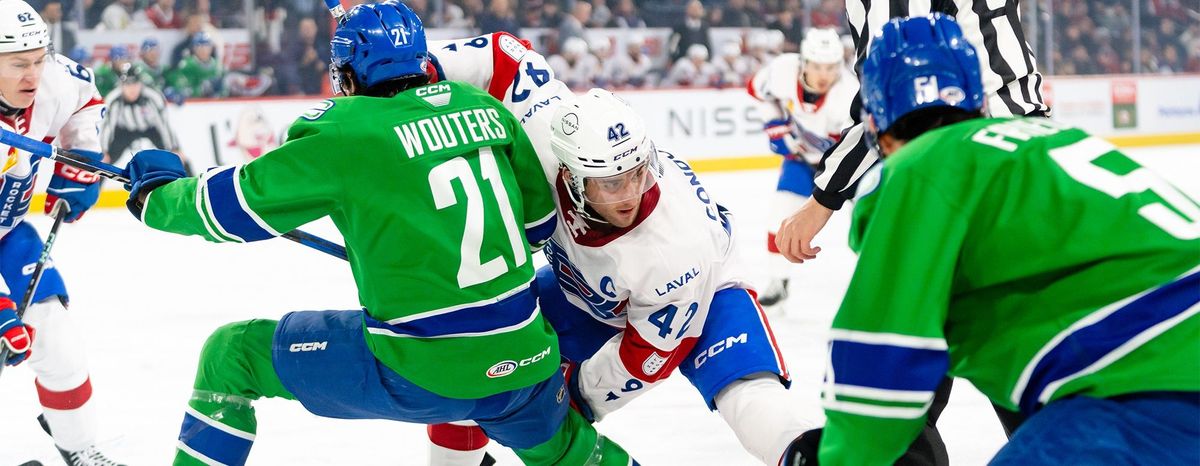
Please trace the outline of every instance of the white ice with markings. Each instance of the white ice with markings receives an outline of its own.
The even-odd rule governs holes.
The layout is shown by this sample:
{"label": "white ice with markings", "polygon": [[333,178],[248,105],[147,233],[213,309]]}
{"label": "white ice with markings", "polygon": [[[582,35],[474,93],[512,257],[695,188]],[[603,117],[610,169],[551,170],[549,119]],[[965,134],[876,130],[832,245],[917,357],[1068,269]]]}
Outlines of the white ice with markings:
{"label": "white ice with markings", "polygon": [[[72,297],[71,313],[87,339],[94,394],[101,420],[101,447],[109,456],[133,465],[168,465],[173,454],[200,347],[212,330],[225,323],[254,318],[276,319],[288,311],[356,308],[357,299],[349,267],[336,260],[281,239],[248,245],[207,243],[195,237],[183,237],[147,230],[123,210],[96,210],[76,224],[64,225],[53,254],[67,281]],[[250,465],[423,465],[427,457],[424,426],[382,421],[349,421],[315,417],[295,402],[269,399],[257,402],[259,427]],[[618,441],[646,465],[755,465],[717,415],[708,411],[692,387],[678,374],[598,425],[602,432]],[[782,315],[773,318],[773,326],[794,378],[793,394],[807,403],[814,418],[822,418],[817,401],[828,327],[853,270],[854,257],[845,244],[849,217],[839,212],[816,241],[824,249],[817,260],[793,268],[791,297]],[[0,466],[16,465],[31,459],[61,465],[50,439],[37,427],[36,416],[40,413],[30,369],[18,367],[5,370],[0,378]],[[1005,440],[986,399],[964,381],[959,381],[939,426],[955,465],[983,465]],[[701,174],[710,192],[734,211],[740,239],[763,259],[768,214],[767,200],[776,180],[772,171]],[[1200,146],[1175,146],[1128,151],[1195,198],[1200,198]],[[506,465],[519,464],[512,454],[492,443],[489,449]],[[330,224],[307,225],[312,233],[335,236]],[[38,214],[32,221],[44,233],[49,225],[47,217]]]}

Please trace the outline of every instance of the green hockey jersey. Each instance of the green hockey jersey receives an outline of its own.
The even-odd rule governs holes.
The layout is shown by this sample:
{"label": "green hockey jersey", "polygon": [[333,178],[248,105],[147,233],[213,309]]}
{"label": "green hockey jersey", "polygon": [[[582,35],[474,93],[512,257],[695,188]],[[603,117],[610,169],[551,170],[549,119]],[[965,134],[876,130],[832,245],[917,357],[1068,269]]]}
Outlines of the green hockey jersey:
{"label": "green hockey jersey", "polygon": [[469,86],[448,81],[408,90],[391,98],[356,96],[325,100],[299,118],[289,130],[287,143],[244,166],[219,167],[197,178],[180,179],[155,189],[146,200],[142,220],[153,228],[227,243],[268,239],[328,215],[344,236],[360,299],[368,314],[363,326],[368,345],[382,363],[422,387],[449,398],[477,398],[532,385],[552,375],[559,367],[556,335],[537,310],[529,285],[534,275],[529,245],[547,240],[555,225],[553,198],[530,142],[517,121],[494,98]]}
{"label": "green hockey jersey", "polygon": [[828,420],[820,450],[821,465],[885,465],[899,457],[920,430],[937,385],[946,373],[967,379],[999,406],[1029,414],[1048,402],[1074,395],[1102,397],[1153,390],[1200,390],[1200,274],[1200,205],[1102,140],[1043,118],[977,119],[941,128],[916,138],[883,162],[882,169],[863,178],[862,197],[854,209],[850,243],[861,257],[831,331],[830,358],[822,397]]}
{"label": "green hockey jersey", "polygon": [[167,81],[174,87],[192,98],[217,97],[225,95],[225,90],[221,81],[224,76],[224,71],[219,60],[211,57],[207,62],[203,62],[194,56],[189,56],[184,58],[179,62],[178,67],[168,73]]}

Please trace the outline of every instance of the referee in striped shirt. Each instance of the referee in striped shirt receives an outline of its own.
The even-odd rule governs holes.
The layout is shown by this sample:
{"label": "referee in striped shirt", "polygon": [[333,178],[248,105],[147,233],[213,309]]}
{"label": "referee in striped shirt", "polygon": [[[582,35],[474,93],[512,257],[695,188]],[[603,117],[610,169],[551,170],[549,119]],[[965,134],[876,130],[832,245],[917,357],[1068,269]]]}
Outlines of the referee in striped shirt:
{"label": "referee in striped shirt", "polygon": [[[105,99],[108,107],[100,135],[106,158],[111,163],[117,163],[127,151],[131,154],[143,149],[156,148],[166,150],[179,154],[180,149],[177,138],[166,117],[166,100],[162,93],[147,85],[148,75],[144,75],[137,64],[127,63],[117,70],[119,84]],[[185,167],[190,174],[191,168],[184,159]]]}
{"label": "referee in striped shirt", "polygon": [[[1042,77],[1037,68],[1034,54],[1027,42],[1019,17],[1019,0],[846,0],[847,16],[857,55],[856,69],[860,70],[871,38],[890,18],[923,15],[938,11],[955,17],[969,42],[976,48],[980,60],[984,89],[988,93],[986,109],[993,116],[1025,115],[1030,116],[1048,116],[1050,110],[1041,94]],[[865,125],[860,116],[860,102],[855,99],[850,111],[855,124],[845,131],[841,140],[825,152],[818,168],[812,196],[796,213],[784,220],[778,231],[776,244],[781,254],[789,260],[798,263],[815,258],[821,248],[812,246],[812,240],[844,202],[853,198],[858,179],[880,158],[864,139]]]}

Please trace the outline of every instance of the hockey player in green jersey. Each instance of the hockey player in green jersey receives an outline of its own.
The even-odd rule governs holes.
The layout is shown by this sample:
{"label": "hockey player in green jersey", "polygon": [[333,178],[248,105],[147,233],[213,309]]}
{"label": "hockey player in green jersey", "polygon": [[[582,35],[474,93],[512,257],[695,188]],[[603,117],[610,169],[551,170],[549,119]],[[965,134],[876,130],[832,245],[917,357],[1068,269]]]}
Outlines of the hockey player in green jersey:
{"label": "hockey player in green jersey", "polygon": [[497,442],[510,447],[528,464],[629,465],[630,457],[568,408],[555,333],[541,315],[529,285],[534,276],[530,248],[546,240],[555,226],[553,199],[534,151],[516,119],[487,94],[456,82],[431,83],[429,56],[419,18],[400,2],[357,5],[333,35],[331,76],[341,97],[324,101],[292,124],[287,144],[244,166],[214,168],[198,178],[183,178],[178,158],[164,151],[140,151],[129,164],[130,208],[148,227],[220,241],[246,242],[270,238],[327,215],[343,234],[363,310],[290,312],[279,321],[259,320],[234,323],[217,330],[204,345],[174,464],[244,464],[252,446],[256,422],[251,401],[263,397],[295,398],[314,414],[339,418],[372,418],[424,423],[474,420]]}
{"label": "hockey player in green jersey", "polygon": [[1200,465],[1200,237],[1200,205],[1102,140],[1042,118],[982,118],[983,94],[976,55],[951,17],[936,15],[893,20],[874,39],[863,70],[863,105],[884,161],[881,171],[867,175],[853,217],[850,244],[860,255],[849,289],[834,320],[823,397],[827,418],[819,453],[820,465],[890,465],[919,432],[935,389],[945,373],[968,379],[995,404],[1029,416],[991,464],[1101,464]]}

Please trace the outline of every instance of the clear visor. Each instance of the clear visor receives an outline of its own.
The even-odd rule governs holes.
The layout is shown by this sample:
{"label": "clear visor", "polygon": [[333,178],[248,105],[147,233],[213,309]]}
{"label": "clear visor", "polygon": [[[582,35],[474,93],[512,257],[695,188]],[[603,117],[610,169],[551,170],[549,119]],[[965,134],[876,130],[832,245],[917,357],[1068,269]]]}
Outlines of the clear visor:
{"label": "clear visor", "polygon": [[584,198],[586,202],[596,205],[616,204],[639,198],[657,182],[648,160],[620,174],[606,177],[590,177],[584,178]]}
{"label": "clear visor", "polygon": [[49,48],[41,49],[41,53],[31,53],[17,52],[0,55],[0,78],[11,79],[22,79],[22,78],[39,76],[49,55]]}

